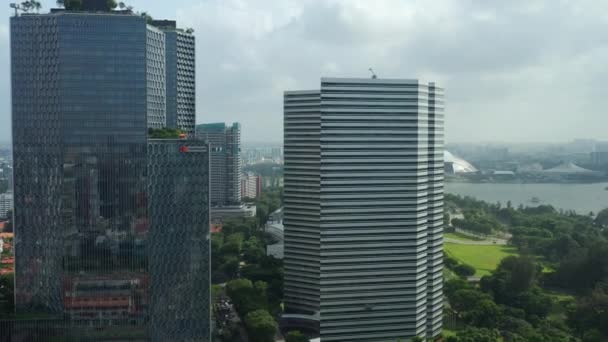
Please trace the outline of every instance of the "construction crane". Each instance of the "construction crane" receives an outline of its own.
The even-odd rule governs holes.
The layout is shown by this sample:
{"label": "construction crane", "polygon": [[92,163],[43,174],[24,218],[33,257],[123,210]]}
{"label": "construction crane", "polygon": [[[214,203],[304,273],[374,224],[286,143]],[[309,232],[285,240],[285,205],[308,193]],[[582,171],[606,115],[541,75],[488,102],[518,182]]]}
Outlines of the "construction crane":
{"label": "construction crane", "polygon": [[377,79],[377,76],[372,68],[370,66],[369,71],[370,71],[372,75],[372,79]]}

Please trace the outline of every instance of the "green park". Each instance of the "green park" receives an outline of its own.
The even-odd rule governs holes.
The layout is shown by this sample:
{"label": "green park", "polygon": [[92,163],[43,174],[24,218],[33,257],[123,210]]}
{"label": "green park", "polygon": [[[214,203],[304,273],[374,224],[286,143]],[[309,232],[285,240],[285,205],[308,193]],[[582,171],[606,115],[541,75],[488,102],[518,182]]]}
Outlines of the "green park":
{"label": "green park", "polygon": [[444,316],[444,339],[449,342],[460,341],[605,341],[608,336],[608,305],[608,208],[596,214],[581,215],[571,211],[562,211],[549,206],[527,207],[495,204],[447,194],[445,220],[445,277],[444,292],[447,298]]}
{"label": "green park", "polygon": [[446,242],[445,245],[445,253],[450,257],[464,264],[467,264],[476,269],[475,276],[480,277],[486,275],[488,275],[496,269],[502,259],[508,256],[517,254],[517,250],[513,247],[500,245],[477,245],[461,244]]}

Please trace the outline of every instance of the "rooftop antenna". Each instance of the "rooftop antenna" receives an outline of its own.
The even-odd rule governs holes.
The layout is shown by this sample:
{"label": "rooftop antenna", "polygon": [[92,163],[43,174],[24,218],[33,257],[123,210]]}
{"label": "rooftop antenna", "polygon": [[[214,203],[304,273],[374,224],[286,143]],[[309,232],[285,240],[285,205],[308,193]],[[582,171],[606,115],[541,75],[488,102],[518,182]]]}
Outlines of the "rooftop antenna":
{"label": "rooftop antenna", "polygon": [[370,66],[369,71],[370,71],[372,75],[372,79],[377,79],[377,76],[372,68]]}
{"label": "rooftop antenna", "polygon": [[18,11],[20,8],[18,4],[14,3],[10,3],[10,8],[13,8],[15,11],[15,16],[18,16]]}

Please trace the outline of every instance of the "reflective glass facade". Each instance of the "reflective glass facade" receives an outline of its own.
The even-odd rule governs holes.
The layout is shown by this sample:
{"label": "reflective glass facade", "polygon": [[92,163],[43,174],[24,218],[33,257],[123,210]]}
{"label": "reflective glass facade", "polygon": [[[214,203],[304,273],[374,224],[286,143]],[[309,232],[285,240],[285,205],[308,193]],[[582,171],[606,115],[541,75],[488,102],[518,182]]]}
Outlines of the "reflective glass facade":
{"label": "reflective glass facade", "polygon": [[209,270],[210,262],[209,209],[209,155],[207,145],[198,141],[172,140],[151,140],[149,144],[149,193],[151,224],[149,241],[151,286],[150,325],[151,341],[206,341],[210,333],[210,307],[209,303],[210,283]]}
{"label": "reflective glass facade", "polygon": [[[168,307],[179,307],[184,300],[197,307],[197,311],[180,310],[179,319],[155,309],[160,299],[150,279],[159,280],[158,257],[167,263],[181,264],[185,261],[179,254],[155,254],[152,245],[161,245],[152,229],[164,229],[164,221],[152,222],[165,217],[187,230],[187,224],[177,212],[171,214],[166,207],[155,206],[152,199],[161,201],[164,197],[150,196],[155,181],[163,181],[155,172],[151,178],[148,168],[152,159],[148,152],[147,128],[166,126],[164,33],[147,25],[141,16],[120,14],[56,13],[44,15],[25,15],[11,18],[11,43],[15,201],[16,303],[18,314],[53,319],[42,326],[48,326],[65,340],[97,340],[162,341],[163,324],[185,329],[193,326],[192,320],[200,320],[201,326],[172,341],[208,341],[202,331],[208,328],[208,295],[202,297],[185,291]],[[206,201],[207,188],[198,177],[208,166],[203,156],[198,174],[186,175],[183,170],[165,163],[168,172],[183,172],[171,183],[164,183],[163,191],[170,193],[184,183],[202,198],[201,202],[188,208],[187,212],[196,214],[196,234],[177,235],[175,239],[192,239],[197,243],[186,250],[192,258],[191,269],[174,269],[190,273],[172,277],[175,288],[192,288],[193,280],[201,283],[201,289],[208,288],[208,268],[203,267],[208,257],[204,239],[208,231]],[[34,331],[31,325],[23,324],[28,333]]]}
{"label": "reflective glass facade", "polygon": [[12,17],[13,119],[15,176],[16,284],[16,304],[20,313],[64,315],[72,322],[92,321],[101,325],[128,325],[144,333],[149,296],[149,278],[146,248],[148,233],[147,184],[147,146],[146,45],[137,43],[146,41],[147,28],[144,20],[135,16],[64,14]]}

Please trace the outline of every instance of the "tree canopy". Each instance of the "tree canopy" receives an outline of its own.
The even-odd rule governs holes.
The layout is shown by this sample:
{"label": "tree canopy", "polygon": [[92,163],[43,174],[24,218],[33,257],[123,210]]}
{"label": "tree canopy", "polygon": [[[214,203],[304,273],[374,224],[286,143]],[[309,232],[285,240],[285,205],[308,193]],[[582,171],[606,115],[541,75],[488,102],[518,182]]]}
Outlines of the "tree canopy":
{"label": "tree canopy", "polygon": [[[608,341],[608,303],[608,231],[607,227],[608,209],[600,211],[597,215],[581,215],[571,211],[557,210],[551,206],[523,207],[514,208],[509,202],[504,208],[500,203],[494,204],[482,202],[469,197],[461,197],[447,194],[446,205],[450,213],[463,212],[464,220],[452,220],[455,226],[479,231],[504,230],[512,235],[510,242],[519,251],[519,256],[510,256],[502,260],[491,275],[482,277],[478,288],[461,279],[451,279],[445,283],[444,290],[449,300],[451,317],[457,317],[468,327],[446,341],[494,341],[500,338],[505,341]],[[445,261],[445,266],[453,271],[464,268],[459,262],[448,257]]]}
{"label": "tree canopy", "polygon": [[309,339],[303,334],[299,331],[295,330],[294,331],[290,331],[285,337],[285,342],[309,342]]}
{"label": "tree canopy", "polygon": [[265,310],[257,310],[247,314],[245,317],[245,324],[249,333],[250,340],[254,342],[274,342],[274,338],[276,333],[278,329],[278,326],[271,315]]}
{"label": "tree canopy", "polygon": [[596,224],[600,225],[601,226],[608,227],[608,208],[606,208],[598,213],[595,219]]}

